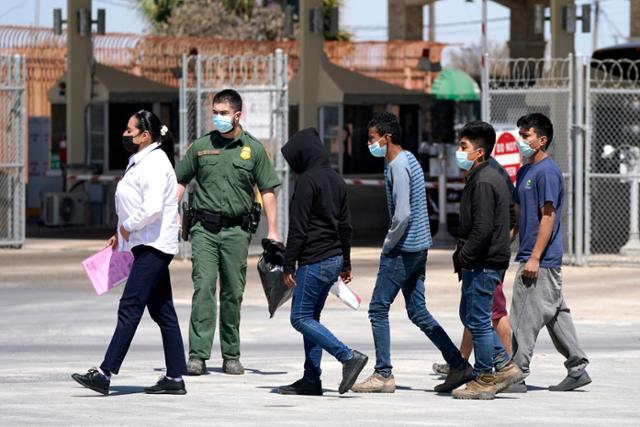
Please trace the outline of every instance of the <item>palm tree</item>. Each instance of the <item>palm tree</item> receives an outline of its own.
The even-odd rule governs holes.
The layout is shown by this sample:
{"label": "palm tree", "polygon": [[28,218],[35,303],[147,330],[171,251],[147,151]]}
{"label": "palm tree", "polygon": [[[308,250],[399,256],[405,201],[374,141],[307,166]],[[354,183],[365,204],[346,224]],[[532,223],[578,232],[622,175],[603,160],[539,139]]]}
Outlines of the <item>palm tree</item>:
{"label": "palm tree", "polygon": [[325,25],[325,33],[324,35],[326,40],[330,40],[347,41],[351,39],[351,34],[343,30],[339,29],[337,35],[333,35],[327,30],[330,26],[331,20],[331,9],[335,8],[339,10],[343,7],[343,0],[323,0],[323,17]]}
{"label": "palm tree", "polygon": [[[215,34],[225,34],[241,38],[276,39],[281,37],[282,28],[278,27],[282,23],[283,15],[280,8],[276,10],[263,6],[259,6],[255,0],[205,0],[210,7],[203,11],[201,2],[192,0],[138,0],[138,11],[149,24],[154,33],[168,35],[183,35],[196,33],[204,35],[208,32],[213,30],[215,26],[209,26],[200,22],[204,19],[213,19],[211,23],[223,21],[227,21],[228,31],[219,31]],[[332,8],[340,8],[343,0],[323,0],[325,27],[329,26]],[[349,40],[351,35],[341,29],[336,36],[325,32],[325,39],[330,40]],[[221,16],[213,16],[212,14],[221,13],[221,7],[229,14],[226,19],[220,20]],[[172,13],[179,9],[180,17],[171,21]]]}
{"label": "palm tree", "polygon": [[138,0],[138,12],[153,26],[160,24],[167,23],[173,9],[181,4],[183,0]]}

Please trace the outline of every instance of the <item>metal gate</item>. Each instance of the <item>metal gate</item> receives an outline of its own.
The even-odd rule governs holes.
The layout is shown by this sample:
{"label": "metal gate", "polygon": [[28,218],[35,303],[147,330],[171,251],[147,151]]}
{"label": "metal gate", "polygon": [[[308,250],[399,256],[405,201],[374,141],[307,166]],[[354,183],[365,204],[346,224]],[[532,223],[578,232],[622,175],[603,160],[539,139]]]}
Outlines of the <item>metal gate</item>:
{"label": "metal gate", "polygon": [[26,74],[25,57],[17,56],[0,56],[0,246],[21,247],[24,242],[25,236],[25,172],[24,168],[26,133],[26,95],[25,86]]}
{"label": "metal gate", "polygon": [[[209,55],[182,56],[182,77],[180,81],[180,158],[184,155],[189,144],[198,137],[212,130],[211,113],[213,96],[222,89],[231,88],[237,90],[243,98],[243,112],[241,120],[243,127],[262,142],[270,155],[281,182],[281,186],[277,192],[277,224],[280,237],[286,239],[288,224],[289,181],[288,168],[280,150],[288,138],[288,59],[281,49],[276,49],[272,55],[243,55],[239,56]],[[256,253],[261,238],[266,235],[266,219],[263,215],[261,227],[254,237],[250,251]],[[182,257],[190,257],[190,245],[182,243]]]}
{"label": "metal gate", "polygon": [[585,250],[586,260],[589,264],[640,263],[639,209],[640,157],[640,61],[620,60],[610,60],[602,61],[592,60],[587,70],[586,121],[587,133],[585,155],[586,160],[585,199]]}
{"label": "metal gate", "polygon": [[570,57],[563,59],[497,59],[486,57],[487,68],[483,80],[483,103],[487,108],[482,117],[497,129],[506,130],[515,130],[518,118],[529,113],[538,112],[547,115],[554,125],[554,136],[549,152],[562,169],[565,180],[565,207],[563,215],[565,262],[574,262],[574,191],[573,168],[573,140],[572,133],[573,121],[574,59]]}

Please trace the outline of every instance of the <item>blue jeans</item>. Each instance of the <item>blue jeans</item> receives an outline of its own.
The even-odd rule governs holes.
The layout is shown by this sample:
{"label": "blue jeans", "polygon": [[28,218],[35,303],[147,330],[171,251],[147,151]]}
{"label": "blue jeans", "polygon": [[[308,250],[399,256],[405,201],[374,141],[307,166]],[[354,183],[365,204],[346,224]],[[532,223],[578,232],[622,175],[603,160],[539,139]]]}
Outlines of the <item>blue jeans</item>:
{"label": "blue jeans", "polygon": [[505,350],[498,336],[492,326],[491,316],[492,312],[493,295],[495,288],[500,282],[503,274],[503,270],[496,270],[478,267],[472,270],[462,269],[462,293],[459,310],[460,318],[465,327],[472,333],[475,358],[474,375],[483,374],[491,374],[494,366],[498,371],[510,362],[511,358]]}
{"label": "blue jeans", "polygon": [[352,350],[340,341],[324,326],[318,321],[329,291],[331,287],[337,280],[343,264],[343,256],[336,256],[312,264],[300,266],[296,273],[296,287],[294,288],[290,319],[293,327],[303,335],[305,356],[304,377],[307,381],[314,382],[319,381],[321,373],[320,366],[323,348],[343,364],[353,356]]}
{"label": "blue jeans", "polygon": [[398,293],[402,291],[405,301],[407,313],[410,319],[433,343],[441,352],[446,362],[455,368],[459,367],[465,362],[459,351],[444,330],[432,316],[426,308],[425,295],[425,277],[427,252],[405,252],[394,251],[381,256],[380,265],[375,286],[369,308],[369,316],[372,326],[376,355],[375,372],[387,377],[391,375],[392,369],[390,353],[390,335],[388,315],[390,307]]}

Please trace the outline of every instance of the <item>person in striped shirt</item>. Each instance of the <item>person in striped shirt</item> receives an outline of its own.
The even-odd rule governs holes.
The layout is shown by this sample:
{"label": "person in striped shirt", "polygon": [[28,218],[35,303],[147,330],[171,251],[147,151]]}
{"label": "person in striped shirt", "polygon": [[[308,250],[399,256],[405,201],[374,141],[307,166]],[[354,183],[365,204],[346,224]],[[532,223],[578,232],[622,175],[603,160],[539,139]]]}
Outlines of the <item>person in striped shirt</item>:
{"label": "person in striped shirt", "polygon": [[351,391],[369,393],[379,392],[392,394],[395,390],[395,382],[392,372],[390,349],[390,335],[388,315],[390,307],[400,290],[404,296],[408,317],[433,343],[440,351],[451,368],[447,382],[449,389],[440,391],[450,391],[470,380],[472,369],[444,330],[427,309],[425,299],[425,275],[428,250],[432,244],[427,208],[424,176],[421,166],[411,152],[402,149],[400,125],[397,117],[390,112],[375,114],[370,122],[368,147],[373,156],[385,158],[385,183],[390,224],[383,246],[377,278],[369,308],[369,318],[371,322],[376,353],[376,363],[373,374],[364,381],[353,386]]}

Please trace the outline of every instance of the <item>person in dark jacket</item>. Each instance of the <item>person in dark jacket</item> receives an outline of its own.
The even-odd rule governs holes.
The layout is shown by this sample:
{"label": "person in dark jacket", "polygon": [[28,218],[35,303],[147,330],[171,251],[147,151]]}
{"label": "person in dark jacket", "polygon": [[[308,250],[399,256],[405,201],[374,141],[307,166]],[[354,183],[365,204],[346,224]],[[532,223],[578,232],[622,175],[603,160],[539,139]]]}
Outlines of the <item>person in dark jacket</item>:
{"label": "person in dark jacket", "polygon": [[351,281],[350,247],[352,230],[345,181],[330,167],[329,156],[315,128],[307,128],[296,133],[282,148],[282,154],[293,171],[298,175],[290,207],[290,218],[284,265],[284,282],[289,287],[294,287],[291,311],[291,325],[304,336],[305,361],[303,377],[292,384],[279,387],[280,394],[323,395],[320,364],[323,348],[343,364],[343,375],[339,390],[340,395],[349,390],[366,364],[368,359],[366,355],[350,348],[340,341],[318,320],[330,289],[339,277],[346,283]]}
{"label": "person in dark jacket", "polygon": [[524,375],[505,350],[491,323],[491,311],[494,292],[508,266],[510,257],[510,237],[511,221],[510,214],[511,194],[505,181],[498,171],[490,166],[488,160],[495,144],[495,131],[489,123],[477,121],[468,124],[463,128],[456,157],[457,166],[465,171],[466,184],[461,197],[460,210],[460,223],[457,249],[454,255],[454,268],[462,279],[462,294],[459,313],[464,326],[472,333],[475,356],[474,378],[465,388],[456,390],[452,394],[455,399],[491,399],[509,386],[522,380]]}
{"label": "person in dark jacket", "polygon": [[[509,321],[506,302],[506,298],[504,294],[503,286],[504,276],[500,283],[496,286],[493,297],[492,310],[491,318],[493,327],[498,335],[506,351],[512,356],[512,332]],[[471,334],[467,328],[465,328],[460,346],[460,353],[464,359],[469,359],[473,349],[473,343]],[[490,167],[497,170],[507,185],[509,189],[510,194],[513,194],[514,186],[510,176],[497,160],[493,157],[489,157],[488,162]],[[447,363],[433,363],[432,368],[434,373],[445,377],[449,375],[450,368]],[[476,133],[482,132],[483,128],[466,127],[460,137],[467,137],[472,140],[476,139]],[[512,201],[510,205],[510,228],[513,232],[516,224],[515,205]],[[437,392],[446,385],[435,386],[434,390]],[[511,388],[505,392],[514,391]]]}

